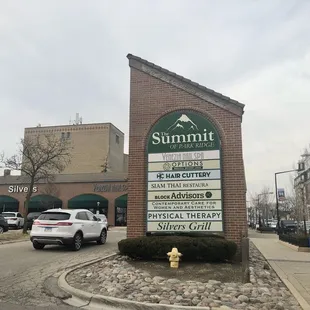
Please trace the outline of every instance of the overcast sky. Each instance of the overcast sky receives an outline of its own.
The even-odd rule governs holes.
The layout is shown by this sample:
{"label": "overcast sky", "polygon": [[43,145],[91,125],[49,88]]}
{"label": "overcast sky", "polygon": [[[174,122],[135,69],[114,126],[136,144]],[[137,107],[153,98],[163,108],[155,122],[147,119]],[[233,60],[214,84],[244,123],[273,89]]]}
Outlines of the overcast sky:
{"label": "overcast sky", "polygon": [[[127,135],[128,131],[129,88],[129,69],[126,54],[131,53],[193,80],[241,102],[246,105],[243,123],[243,134],[246,175],[249,193],[259,192],[266,184],[274,191],[274,172],[291,169],[310,140],[310,22],[310,0],[218,0],[191,0],[187,1],[177,0],[84,1],[74,0],[30,0],[24,1],[0,0],[0,149],[12,155],[22,135],[24,127],[66,124],[79,112],[84,123],[99,122],[112,122]],[[279,187],[287,187],[290,183],[287,176],[280,176]]]}

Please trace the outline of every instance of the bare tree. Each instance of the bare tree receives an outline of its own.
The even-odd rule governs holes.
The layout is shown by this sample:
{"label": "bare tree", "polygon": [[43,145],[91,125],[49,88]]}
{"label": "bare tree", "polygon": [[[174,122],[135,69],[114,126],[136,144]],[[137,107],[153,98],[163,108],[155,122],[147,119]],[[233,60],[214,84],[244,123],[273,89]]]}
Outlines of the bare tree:
{"label": "bare tree", "polygon": [[108,155],[106,155],[105,159],[104,157],[104,161],[103,163],[100,167],[102,168],[102,171],[100,172],[104,173],[108,172],[109,167],[110,168],[108,160]]}
{"label": "bare tree", "polygon": [[263,225],[262,220],[265,219],[269,219],[272,215],[274,210],[272,202],[274,198],[270,193],[271,193],[271,191],[269,187],[265,186],[260,193],[256,193],[253,195],[251,195],[251,204],[254,209],[254,213],[252,209],[252,213],[254,214],[254,216],[256,224],[258,220],[259,224],[259,225]]}
{"label": "bare tree", "polygon": [[71,148],[69,140],[61,139],[54,135],[38,135],[33,137],[28,137],[21,140],[18,153],[12,156],[7,158],[3,155],[1,160],[5,167],[13,170],[17,170],[21,171],[21,177],[25,183],[27,183],[29,187],[25,200],[24,211],[25,222],[23,230],[23,233],[27,233],[27,223],[28,205],[33,193],[34,184],[42,180],[49,182],[54,179],[54,174],[62,172],[70,162],[71,156]]}
{"label": "bare tree", "polygon": [[46,209],[50,208],[54,208],[55,199],[54,201],[53,197],[54,197],[58,198],[60,194],[60,191],[58,187],[50,180],[49,179],[45,187],[40,191],[45,197],[40,200],[40,204]]}
{"label": "bare tree", "polygon": [[60,193],[60,191],[58,187],[50,180],[49,180],[46,185],[41,192],[42,194],[56,197],[59,197]]}
{"label": "bare tree", "polygon": [[297,220],[299,218],[297,206],[298,203],[296,195],[297,194],[287,195],[284,201],[279,203],[279,210],[283,212],[284,213],[288,214],[293,218]]}

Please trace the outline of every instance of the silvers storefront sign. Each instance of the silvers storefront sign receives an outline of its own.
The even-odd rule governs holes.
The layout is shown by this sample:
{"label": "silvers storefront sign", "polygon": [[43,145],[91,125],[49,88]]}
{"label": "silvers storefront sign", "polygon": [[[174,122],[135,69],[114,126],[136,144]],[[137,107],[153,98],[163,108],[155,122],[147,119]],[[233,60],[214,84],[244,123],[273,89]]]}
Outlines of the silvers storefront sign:
{"label": "silvers storefront sign", "polygon": [[[29,186],[17,185],[10,185],[8,188],[8,192],[11,193],[27,193],[29,190]],[[33,189],[33,193],[36,193],[38,191],[38,187],[36,186],[34,186]]]}
{"label": "silvers storefront sign", "polygon": [[94,192],[124,192],[128,190],[128,185],[126,184],[94,184]]}

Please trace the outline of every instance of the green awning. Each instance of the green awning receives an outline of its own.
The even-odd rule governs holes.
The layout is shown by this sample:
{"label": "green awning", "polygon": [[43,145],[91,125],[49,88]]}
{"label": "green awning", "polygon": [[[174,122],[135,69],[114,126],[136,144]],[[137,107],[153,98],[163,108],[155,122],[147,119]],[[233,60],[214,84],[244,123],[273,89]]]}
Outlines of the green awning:
{"label": "green awning", "polygon": [[68,208],[73,209],[93,209],[93,208],[97,209],[98,207],[98,201],[99,203],[99,209],[106,208],[108,208],[108,200],[105,198],[99,195],[93,194],[82,194],[71,198],[68,202]]}
{"label": "green awning", "polygon": [[18,203],[20,202],[16,199],[10,196],[4,195],[0,195],[0,203]]}
{"label": "green awning", "polygon": [[127,208],[125,207],[127,207],[127,203],[128,195],[126,194],[123,195],[115,199],[115,207]]}
{"label": "green awning", "polygon": [[19,201],[16,199],[10,196],[4,195],[0,195],[0,213],[2,212],[9,211],[14,212],[18,212],[19,206]]}
{"label": "green awning", "polygon": [[28,210],[33,212],[36,211],[40,212],[48,209],[57,208],[62,208],[62,201],[58,198],[54,196],[49,195],[45,195],[41,194],[43,195],[36,195],[31,197],[30,202],[29,200]]}

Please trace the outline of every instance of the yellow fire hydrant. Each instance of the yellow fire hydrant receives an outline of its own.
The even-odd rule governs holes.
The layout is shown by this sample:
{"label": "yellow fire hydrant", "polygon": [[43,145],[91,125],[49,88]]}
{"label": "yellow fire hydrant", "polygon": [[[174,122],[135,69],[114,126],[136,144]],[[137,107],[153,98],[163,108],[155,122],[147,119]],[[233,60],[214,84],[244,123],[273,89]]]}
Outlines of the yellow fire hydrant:
{"label": "yellow fire hydrant", "polygon": [[175,248],[172,248],[171,252],[168,252],[167,255],[169,256],[170,266],[172,268],[179,268],[179,262],[180,258],[182,255],[179,251],[178,253],[178,249],[174,247]]}

